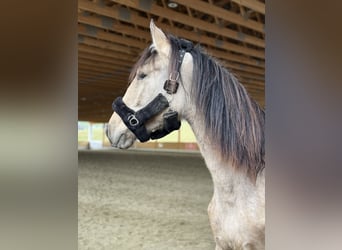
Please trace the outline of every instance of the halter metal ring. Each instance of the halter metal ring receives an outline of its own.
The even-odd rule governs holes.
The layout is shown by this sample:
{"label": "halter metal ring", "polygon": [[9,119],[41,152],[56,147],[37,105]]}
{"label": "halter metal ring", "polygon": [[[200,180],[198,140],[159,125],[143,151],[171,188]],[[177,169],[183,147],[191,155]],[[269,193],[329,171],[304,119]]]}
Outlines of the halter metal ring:
{"label": "halter metal ring", "polygon": [[134,127],[135,125],[136,127],[139,123],[139,121],[134,114],[130,114],[132,115],[129,115],[127,119],[128,119],[129,124]]}

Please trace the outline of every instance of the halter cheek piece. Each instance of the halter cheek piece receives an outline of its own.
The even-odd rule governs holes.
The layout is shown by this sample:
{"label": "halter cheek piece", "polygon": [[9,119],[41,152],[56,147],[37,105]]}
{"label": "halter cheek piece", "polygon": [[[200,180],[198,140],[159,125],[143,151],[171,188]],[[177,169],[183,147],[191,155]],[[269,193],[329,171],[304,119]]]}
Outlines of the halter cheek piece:
{"label": "halter cheek piece", "polygon": [[[145,123],[169,107],[169,103],[164,95],[160,93],[149,103],[143,108],[137,111],[131,109],[123,102],[122,97],[116,98],[112,105],[113,110],[119,115],[125,124],[135,135],[141,142],[145,142],[151,139],[158,139],[180,128],[181,124],[178,118],[178,112],[170,110],[163,114],[163,127],[150,133],[146,130]],[[177,71],[171,72],[168,80],[165,81],[164,86],[164,90],[171,95],[176,93],[179,85],[180,71],[181,66],[185,53],[191,51],[193,47],[192,42],[182,39],[178,40],[179,57],[178,55]]]}

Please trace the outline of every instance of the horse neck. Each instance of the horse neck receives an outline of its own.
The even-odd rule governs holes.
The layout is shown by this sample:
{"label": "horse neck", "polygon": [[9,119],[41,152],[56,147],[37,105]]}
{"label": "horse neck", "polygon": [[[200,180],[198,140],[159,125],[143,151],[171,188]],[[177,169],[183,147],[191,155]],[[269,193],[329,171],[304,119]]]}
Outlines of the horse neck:
{"label": "horse neck", "polygon": [[195,135],[202,155],[205,161],[212,178],[214,186],[214,197],[219,197],[218,200],[236,207],[236,203],[246,202],[252,200],[263,200],[263,193],[264,173],[261,173],[258,178],[255,184],[244,172],[236,170],[238,167],[234,166],[228,161],[223,159],[220,154],[215,148],[215,144],[205,132],[204,123],[200,121],[204,119],[198,115],[194,104],[189,104],[189,108],[184,117],[190,125]]}

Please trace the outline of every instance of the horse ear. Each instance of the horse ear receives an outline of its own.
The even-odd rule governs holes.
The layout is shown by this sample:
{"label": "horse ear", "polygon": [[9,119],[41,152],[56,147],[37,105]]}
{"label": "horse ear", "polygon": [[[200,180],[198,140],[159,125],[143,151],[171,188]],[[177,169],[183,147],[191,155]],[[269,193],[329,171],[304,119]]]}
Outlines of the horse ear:
{"label": "horse ear", "polygon": [[167,38],[163,31],[157,27],[154,23],[153,19],[151,19],[150,24],[150,30],[153,43],[157,51],[163,51],[164,53],[168,53],[169,49],[169,43]]}

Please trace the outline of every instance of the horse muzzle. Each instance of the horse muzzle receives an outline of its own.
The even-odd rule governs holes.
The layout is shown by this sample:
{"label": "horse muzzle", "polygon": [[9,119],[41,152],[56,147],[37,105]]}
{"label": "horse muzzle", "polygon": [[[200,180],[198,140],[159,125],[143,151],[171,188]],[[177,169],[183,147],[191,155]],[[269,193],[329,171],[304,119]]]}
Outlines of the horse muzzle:
{"label": "horse muzzle", "polygon": [[136,140],[136,136],[123,124],[120,117],[115,113],[114,113],[106,127],[106,135],[112,147],[123,149],[129,148],[129,147],[133,145],[134,141]]}

